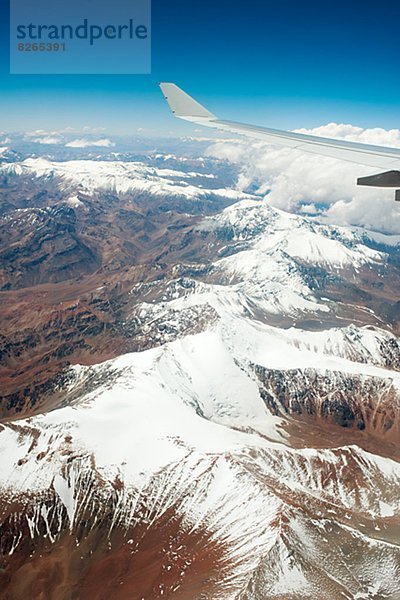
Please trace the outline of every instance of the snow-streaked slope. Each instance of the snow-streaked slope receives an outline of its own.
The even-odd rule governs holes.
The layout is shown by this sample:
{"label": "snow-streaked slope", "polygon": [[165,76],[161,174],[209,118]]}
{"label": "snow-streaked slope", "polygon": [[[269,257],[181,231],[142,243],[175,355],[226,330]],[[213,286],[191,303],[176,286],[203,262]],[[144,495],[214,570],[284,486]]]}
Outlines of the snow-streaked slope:
{"label": "snow-streaked slope", "polygon": [[[325,298],[317,298],[315,291],[316,279],[324,273],[331,275],[344,270],[355,273],[361,268],[372,268],[386,263],[387,255],[368,246],[358,233],[345,228],[321,226],[306,218],[289,214],[271,207],[265,201],[247,199],[230,206],[217,215],[206,218],[199,226],[200,231],[211,232],[227,240],[227,244],[218,253],[226,256],[215,260],[213,267],[216,280],[226,284],[226,298],[236,296],[236,303],[254,314],[259,311],[277,315],[294,315],[302,313],[329,313],[333,308]],[[214,293],[221,298],[221,289],[214,288]]]}
{"label": "snow-streaked slope", "polygon": [[[96,465],[107,470],[108,466],[126,465],[127,481],[140,483],[140,472],[146,477],[170,463],[184,457],[190,447],[200,452],[224,452],[246,443],[248,437],[212,422],[213,418],[231,423],[238,419],[242,424],[266,420],[266,428],[277,419],[267,414],[258,393],[257,386],[235,364],[233,359],[214,333],[205,333],[146,352],[126,355],[98,367],[89,368],[76,368],[76,386],[85,385],[86,378],[95,371],[98,377],[104,376],[106,383],[88,395],[83,394],[77,404],[30,420],[31,426],[45,432],[38,453],[48,447],[50,436],[54,437],[55,448],[62,444],[66,429],[65,424],[70,423],[68,430],[76,445],[96,454]],[[13,429],[1,434],[1,451],[10,470],[2,469],[0,474],[2,487],[10,485],[16,489],[48,487],[52,478],[53,465],[44,465],[43,480],[39,471],[33,472],[27,463],[15,470],[16,461],[24,454],[24,447],[12,448]],[[31,443],[27,438],[25,452]],[[213,377],[209,370],[214,366]],[[181,439],[184,445],[176,443]],[[214,352],[219,357],[216,362]]]}
{"label": "snow-streaked slope", "polygon": [[[261,589],[255,597],[277,597],[285,589],[295,593],[328,594],[337,599],[340,586],[345,580],[349,599],[355,600],[361,589],[367,592],[372,572],[382,598],[394,598],[400,574],[400,547],[387,541],[391,522],[400,516],[400,465],[395,461],[370,454],[355,446],[320,450],[291,448],[280,421],[266,410],[248,363],[263,359],[265,367],[274,359],[267,338],[249,322],[246,326],[252,329],[237,331],[219,323],[214,329],[142,353],[130,354],[95,367],[77,367],[70,394],[81,390],[73,405],[38,417],[5,426],[0,433],[0,451],[4,461],[0,474],[3,501],[12,504],[17,494],[23,494],[32,540],[41,535],[44,526],[50,543],[58,540],[66,514],[71,529],[79,524],[96,500],[100,516],[114,497],[115,508],[108,528],[128,531],[137,521],[150,524],[173,508],[188,532],[205,527],[212,538],[226,544],[231,572],[221,575],[221,587],[227,589],[214,597],[228,600],[250,587]],[[343,552],[355,536],[363,556],[348,556]],[[343,359],[336,359],[335,368],[353,369],[361,367]],[[380,375],[380,369],[361,365],[365,372]],[[20,540],[16,534],[10,552],[17,551]],[[331,538],[336,548],[329,554],[326,549]],[[111,483],[121,481],[117,493]],[[48,493],[55,494],[49,509]],[[95,477],[103,483],[88,485]],[[362,523],[365,533],[357,532]],[[350,567],[353,575],[346,579]]]}
{"label": "snow-streaked slope", "polygon": [[[360,234],[343,227],[331,227],[319,225],[309,219],[272,208],[264,200],[246,199],[229,207],[214,217],[208,217],[200,227],[207,229],[214,229],[231,230],[233,243],[242,243],[243,249],[251,250],[258,255],[260,260],[267,254],[272,254],[278,251],[293,259],[299,259],[314,266],[323,266],[331,268],[342,268],[347,266],[358,267],[366,263],[382,262],[384,254],[370,248],[363,243]],[[253,261],[249,259],[250,266]]]}
{"label": "snow-streaked slope", "polygon": [[219,317],[219,328],[220,334],[230,351],[241,357],[271,368],[289,369],[298,367],[303,368],[311,367],[341,370],[347,372],[376,374],[385,377],[385,372],[375,367],[386,367],[400,369],[400,341],[387,331],[374,327],[358,327],[354,325],[339,328],[335,327],[319,331],[310,331],[296,327],[284,329],[268,325],[254,318],[252,311],[258,299],[238,293],[233,286],[204,285],[189,281],[172,281],[163,302],[139,304],[133,313],[132,318],[143,325],[145,333],[156,319],[169,325],[173,330],[179,326],[179,314],[183,315],[190,309],[206,310],[207,306],[212,308]]}
{"label": "snow-streaked slope", "polygon": [[[344,358],[335,357],[297,347],[290,338],[280,340],[273,328],[243,320],[223,320],[210,331],[186,337],[156,349],[126,355],[95,367],[76,367],[73,386],[69,393],[80,391],[79,399],[71,406],[30,419],[26,426],[41,432],[34,453],[54,451],[54,459],[33,470],[29,461],[17,467],[17,461],[26,454],[31,443],[30,437],[16,435],[12,426],[2,431],[0,437],[2,455],[7,457],[0,474],[2,488],[29,489],[48,488],[54,474],[54,460],[62,461],[63,440],[67,431],[74,441],[74,447],[95,455],[97,468],[109,479],[118,467],[128,483],[137,485],[168,464],[183,458],[189,450],[204,454],[229,452],[248,446],[275,448],[275,444],[286,444],[285,436],[280,429],[280,419],[270,414],[263,403],[251,366],[255,364],[271,369],[312,368],[325,372],[330,370],[366,377],[390,377],[396,389],[400,391],[400,374]],[[83,393],[92,379],[102,382],[92,391]],[[304,450],[304,456],[319,455],[316,451]]]}

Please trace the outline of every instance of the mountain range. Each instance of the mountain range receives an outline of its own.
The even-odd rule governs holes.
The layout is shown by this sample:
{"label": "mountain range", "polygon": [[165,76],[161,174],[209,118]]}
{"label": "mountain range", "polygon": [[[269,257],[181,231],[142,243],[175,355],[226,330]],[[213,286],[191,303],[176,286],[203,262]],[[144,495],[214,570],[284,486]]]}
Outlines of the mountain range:
{"label": "mountain range", "polygon": [[0,453],[0,598],[155,600],[163,597],[181,600],[398,600],[400,596],[400,341],[400,237],[348,226],[321,225],[316,219],[277,210],[264,198],[235,189],[222,163],[154,157],[148,161],[110,159],[57,161],[41,157],[3,162],[0,166]]}

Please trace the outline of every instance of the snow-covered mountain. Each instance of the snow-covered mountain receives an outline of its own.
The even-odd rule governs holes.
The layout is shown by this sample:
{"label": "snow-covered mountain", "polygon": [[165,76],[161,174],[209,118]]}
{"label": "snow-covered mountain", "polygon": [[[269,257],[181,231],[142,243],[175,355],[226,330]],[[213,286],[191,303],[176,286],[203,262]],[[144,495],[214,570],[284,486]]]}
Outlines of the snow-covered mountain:
{"label": "snow-covered mountain", "polygon": [[247,194],[232,189],[220,188],[213,184],[216,177],[211,173],[187,171],[182,171],[165,167],[154,167],[141,162],[104,161],[74,160],[62,162],[50,161],[43,158],[29,158],[21,162],[4,164],[0,169],[0,173],[4,175],[32,176],[48,179],[58,178],[61,188],[77,188],[84,193],[89,193],[100,189],[117,192],[117,194],[138,193],[166,196],[179,196],[193,200],[210,197],[210,194],[234,201],[247,198]]}
{"label": "snow-covered mountain", "polygon": [[[212,174],[155,169],[137,163],[77,161],[56,164],[39,158],[2,166],[2,175],[26,184],[33,207],[7,210],[1,221],[5,231],[14,232],[4,255],[22,256],[19,269],[31,271],[20,232],[46,265],[38,285],[12,288],[13,274],[1,294],[5,309],[3,345],[3,385],[31,373],[40,383],[4,394],[0,430],[1,587],[6,597],[174,599],[311,600],[397,600],[400,596],[400,454],[400,360],[398,288],[399,276],[399,239],[358,229],[320,225],[314,220],[276,210],[259,198],[217,186]],[[66,279],[42,279],[60,261],[59,241],[67,235],[73,263]],[[186,202],[206,197],[215,203],[203,217]],[[42,206],[43,198],[36,186],[50,189],[52,208]],[[138,190],[147,194],[145,220],[136,196]],[[172,198],[169,214],[153,198]],[[48,261],[55,247],[58,259]],[[185,198],[181,212],[177,198]]]}

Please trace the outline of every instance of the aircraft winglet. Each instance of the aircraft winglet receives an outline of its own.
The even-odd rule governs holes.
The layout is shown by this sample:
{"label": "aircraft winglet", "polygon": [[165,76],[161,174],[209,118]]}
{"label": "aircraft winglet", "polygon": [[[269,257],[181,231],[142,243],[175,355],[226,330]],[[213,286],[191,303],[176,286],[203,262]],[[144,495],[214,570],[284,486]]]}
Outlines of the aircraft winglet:
{"label": "aircraft winglet", "polygon": [[209,111],[176,85],[173,83],[166,83],[164,82],[159,84],[171,110],[175,116],[189,121],[208,120],[215,120],[216,116]]}

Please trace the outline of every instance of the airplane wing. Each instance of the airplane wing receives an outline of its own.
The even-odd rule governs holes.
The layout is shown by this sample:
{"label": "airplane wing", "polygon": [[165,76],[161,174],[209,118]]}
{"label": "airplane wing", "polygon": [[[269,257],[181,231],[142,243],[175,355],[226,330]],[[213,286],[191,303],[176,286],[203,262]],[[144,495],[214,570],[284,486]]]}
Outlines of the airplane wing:
{"label": "airplane wing", "polygon": [[[239,123],[220,119],[212,113],[173,83],[160,83],[160,87],[173,113],[177,117],[197,124],[222,130],[230,133],[242,135],[262,140],[269,143],[298,149],[302,151],[340,159],[380,169],[387,169],[386,172],[357,179],[358,185],[367,185],[381,187],[400,187],[400,148],[394,148],[371,145],[309,135]],[[396,200],[400,200],[400,190],[396,190]]]}

